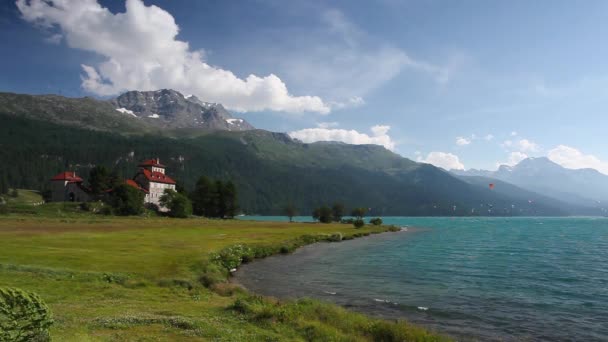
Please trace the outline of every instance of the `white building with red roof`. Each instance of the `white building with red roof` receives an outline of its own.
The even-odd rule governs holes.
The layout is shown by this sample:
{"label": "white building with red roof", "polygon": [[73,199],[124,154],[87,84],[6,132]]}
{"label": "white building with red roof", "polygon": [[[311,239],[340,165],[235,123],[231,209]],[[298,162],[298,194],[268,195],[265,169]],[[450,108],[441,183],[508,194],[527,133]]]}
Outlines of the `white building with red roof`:
{"label": "white building with red roof", "polygon": [[[138,165],[139,169],[133,178],[125,181],[126,184],[139,190],[145,193],[144,202],[157,205],[162,210],[166,210],[160,204],[160,198],[166,189],[176,190],[176,182],[170,177],[165,174],[165,165],[161,164],[159,158],[146,160]],[[98,196],[92,196],[89,189],[83,185],[83,179],[76,175],[75,171],[68,171],[59,173],[51,179],[51,188],[52,192],[51,199],[54,202],[85,202],[101,198]],[[109,188],[106,192],[112,191]]]}
{"label": "white building with red roof", "polygon": [[62,172],[54,176],[51,180],[51,199],[54,203],[56,201],[60,202],[62,201],[79,202],[86,202],[90,200],[89,191],[90,190],[83,185],[83,179],[75,174],[77,173],[73,171],[65,171],[67,172]]}
{"label": "white building with red roof", "polygon": [[145,201],[147,203],[152,203],[162,208],[159,202],[160,198],[166,189],[176,190],[176,182],[170,177],[165,174],[165,165],[161,164],[159,158],[144,161],[138,165],[139,167],[138,173],[133,177],[133,181],[142,189],[146,192]]}

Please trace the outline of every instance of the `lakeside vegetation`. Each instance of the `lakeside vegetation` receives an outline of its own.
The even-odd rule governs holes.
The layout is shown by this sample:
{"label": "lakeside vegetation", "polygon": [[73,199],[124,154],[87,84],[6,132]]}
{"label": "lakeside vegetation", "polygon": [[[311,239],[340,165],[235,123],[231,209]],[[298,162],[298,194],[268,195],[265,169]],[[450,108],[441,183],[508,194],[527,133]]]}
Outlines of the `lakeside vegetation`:
{"label": "lakeside vegetation", "polygon": [[90,214],[71,203],[52,203],[34,206],[23,203],[21,212],[0,215],[0,284],[37,293],[51,308],[55,322],[51,329],[51,337],[61,341],[132,340],[172,340],[280,341],[285,340],[320,341],[434,341],[446,339],[417,327],[375,319],[315,300],[283,301],[255,296],[225,281],[231,268],[255,258],[278,253],[289,253],[299,246],[317,241],[336,241],[386,231],[389,227],[369,226],[359,229],[343,224],[319,224],[200,219],[175,219],[155,216],[119,217]]}

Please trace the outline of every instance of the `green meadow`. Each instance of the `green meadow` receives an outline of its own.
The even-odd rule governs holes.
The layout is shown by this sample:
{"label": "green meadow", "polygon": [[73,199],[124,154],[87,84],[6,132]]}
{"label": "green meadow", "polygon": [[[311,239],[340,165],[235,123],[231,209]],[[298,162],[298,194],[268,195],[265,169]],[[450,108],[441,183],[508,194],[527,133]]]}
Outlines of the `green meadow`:
{"label": "green meadow", "polygon": [[[0,286],[16,287],[38,293],[51,308],[55,322],[51,330],[52,339],[59,341],[308,341],[437,341],[445,338],[403,322],[389,322],[354,313],[333,305],[312,300],[284,301],[259,297],[223,280],[227,278],[228,271],[217,264],[210,266],[221,252],[232,246],[251,246],[266,253],[286,253],[301,245],[311,242],[312,236],[322,240],[339,233],[344,239],[387,231],[386,227],[368,227],[357,229],[350,225],[240,221],[236,220],[174,219],[153,216],[120,218],[81,212],[76,205],[48,204],[37,206],[22,204],[13,206],[14,212],[0,215]],[[209,269],[215,270],[216,281],[211,284],[202,280]],[[247,261],[260,256],[256,253],[248,257]]]}

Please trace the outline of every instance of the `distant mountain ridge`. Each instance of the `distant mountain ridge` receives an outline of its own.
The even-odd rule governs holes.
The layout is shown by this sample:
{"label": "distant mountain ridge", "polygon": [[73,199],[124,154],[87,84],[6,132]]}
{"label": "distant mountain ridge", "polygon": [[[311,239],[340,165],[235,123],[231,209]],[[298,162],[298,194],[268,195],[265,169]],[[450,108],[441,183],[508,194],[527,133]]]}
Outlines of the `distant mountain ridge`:
{"label": "distant mountain ridge", "polygon": [[242,131],[256,129],[243,119],[233,117],[221,104],[204,102],[194,96],[186,96],[174,90],[163,89],[155,91],[130,91],[110,100],[101,100],[89,97],[79,98],[71,98],[55,95],[36,95],[5,93],[0,93],[0,114],[25,117],[31,119],[48,121],[69,126],[122,133],[147,133],[170,129],[192,129],[204,131],[226,130],[231,131]]}
{"label": "distant mountain ridge", "polygon": [[[539,194],[577,205],[602,207],[608,205],[608,176],[593,169],[567,169],[545,157],[538,158],[528,158],[513,166],[502,165],[495,171],[471,170],[467,171],[451,170],[453,174],[464,176],[481,176],[499,180],[533,191]],[[607,204],[603,206],[602,202],[607,202]]]}

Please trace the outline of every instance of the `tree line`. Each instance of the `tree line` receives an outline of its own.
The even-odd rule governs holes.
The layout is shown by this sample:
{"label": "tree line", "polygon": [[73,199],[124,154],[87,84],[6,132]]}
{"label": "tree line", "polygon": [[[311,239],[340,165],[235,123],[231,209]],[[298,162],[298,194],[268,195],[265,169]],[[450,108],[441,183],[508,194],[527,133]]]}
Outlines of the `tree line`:
{"label": "tree line", "polygon": [[[235,184],[231,181],[214,180],[202,175],[197,182],[193,191],[189,192],[178,182],[176,190],[166,189],[158,202],[169,210],[167,216],[184,218],[193,215],[215,218],[232,218],[237,215],[238,205],[238,193]],[[95,199],[104,201],[109,205],[111,212],[106,212],[118,215],[138,215],[143,213],[147,207],[158,211],[158,207],[151,204],[144,204],[145,193],[127,184],[113,171],[109,171],[105,166],[94,166],[89,173],[89,183],[90,195]]]}

